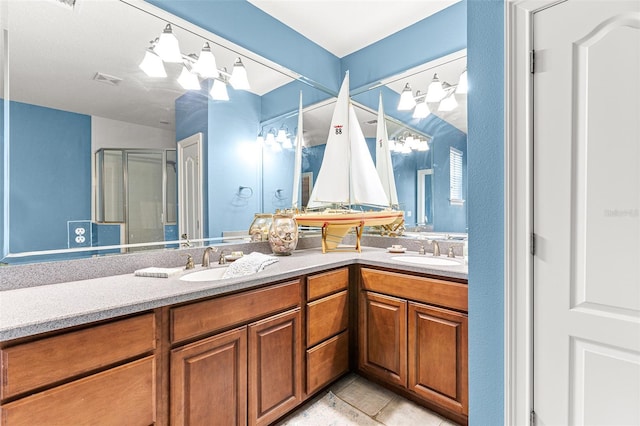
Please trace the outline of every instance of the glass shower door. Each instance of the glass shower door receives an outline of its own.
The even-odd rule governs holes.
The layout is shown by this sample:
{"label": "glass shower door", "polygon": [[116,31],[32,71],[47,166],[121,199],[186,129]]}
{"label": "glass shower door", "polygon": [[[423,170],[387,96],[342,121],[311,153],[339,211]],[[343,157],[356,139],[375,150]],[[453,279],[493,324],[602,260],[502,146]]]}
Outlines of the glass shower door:
{"label": "glass shower door", "polygon": [[[127,239],[129,244],[164,241],[164,227],[163,208],[164,204],[163,193],[163,177],[164,165],[163,156],[161,152],[129,151],[126,154],[127,205],[126,209]],[[136,250],[132,247],[131,251]],[[155,248],[151,246],[146,248]]]}

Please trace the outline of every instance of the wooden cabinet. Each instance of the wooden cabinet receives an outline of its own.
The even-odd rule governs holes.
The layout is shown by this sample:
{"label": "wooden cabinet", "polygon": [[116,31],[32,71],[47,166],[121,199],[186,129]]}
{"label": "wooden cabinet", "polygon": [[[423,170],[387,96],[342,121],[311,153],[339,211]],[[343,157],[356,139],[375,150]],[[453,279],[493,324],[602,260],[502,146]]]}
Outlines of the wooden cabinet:
{"label": "wooden cabinet", "polygon": [[467,336],[468,319],[466,314],[422,304],[408,302],[408,357],[409,379],[408,388],[424,398],[432,401],[452,411],[468,415]]}
{"label": "wooden cabinet", "polygon": [[0,350],[2,371],[0,422],[3,426],[66,424],[94,424],[98,418],[101,424],[114,425],[148,425],[156,422],[157,393],[156,330],[155,316],[151,313],[120,320],[7,346]]}
{"label": "wooden cabinet", "polygon": [[397,298],[366,291],[361,293],[359,312],[359,368],[390,383],[406,386],[407,382],[407,301]]}
{"label": "wooden cabinet", "polygon": [[190,425],[246,425],[247,414],[247,327],[241,327],[171,351],[171,361],[170,391],[171,397],[171,425],[177,426]]}
{"label": "wooden cabinet", "polygon": [[249,339],[249,425],[266,425],[282,416],[299,404],[302,400],[302,347],[301,312],[299,308],[250,325],[248,329]]}
{"label": "wooden cabinet", "polygon": [[413,396],[422,399],[426,404],[457,421],[466,421],[468,411],[467,288],[466,284],[393,272],[362,268],[361,273],[358,320],[358,338],[359,346],[358,369],[365,375],[376,378],[405,390]]}
{"label": "wooden cabinet", "polygon": [[349,370],[349,299],[348,295],[349,279],[349,271],[347,267],[336,270],[310,276],[307,279],[306,332],[306,392],[308,396],[320,389]]}
{"label": "wooden cabinet", "polygon": [[[171,352],[170,371],[171,425],[262,425],[270,423],[287,413],[302,401],[303,348],[300,281],[296,280],[259,289],[171,308],[171,340],[178,344],[194,337],[202,338],[182,346],[175,347]],[[225,331],[230,325],[237,328]]]}

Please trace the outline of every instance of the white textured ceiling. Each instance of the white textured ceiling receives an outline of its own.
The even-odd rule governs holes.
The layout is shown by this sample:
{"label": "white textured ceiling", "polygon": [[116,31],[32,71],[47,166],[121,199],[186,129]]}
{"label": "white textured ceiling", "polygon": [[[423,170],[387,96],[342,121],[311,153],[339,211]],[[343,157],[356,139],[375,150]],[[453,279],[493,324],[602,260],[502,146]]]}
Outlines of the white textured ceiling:
{"label": "white textured ceiling", "polygon": [[340,58],[359,50],[450,6],[460,0],[247,0],[252,4]]}

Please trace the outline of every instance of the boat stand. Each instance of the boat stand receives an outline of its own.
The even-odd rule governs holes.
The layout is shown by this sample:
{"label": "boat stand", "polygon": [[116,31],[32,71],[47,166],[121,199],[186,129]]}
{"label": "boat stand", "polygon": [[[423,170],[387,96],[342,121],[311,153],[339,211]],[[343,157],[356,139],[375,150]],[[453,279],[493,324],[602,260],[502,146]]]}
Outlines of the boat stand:
{"label": "boat stand", "polygon": [[[341,223],[339,230],[345,230],[339,234],[337,233],[329,233],[329,223],[325,222],[322,227],[322,250],[323,254],[329,251],[337,252],[340,251],[354,251],[361,252],[361,238],[364,227],[364,220],[351,223]],[[356,242],[355,246],[343,246],[337,248],[338,245],[342,240],[350,228],[355,228],[356,234]]]}

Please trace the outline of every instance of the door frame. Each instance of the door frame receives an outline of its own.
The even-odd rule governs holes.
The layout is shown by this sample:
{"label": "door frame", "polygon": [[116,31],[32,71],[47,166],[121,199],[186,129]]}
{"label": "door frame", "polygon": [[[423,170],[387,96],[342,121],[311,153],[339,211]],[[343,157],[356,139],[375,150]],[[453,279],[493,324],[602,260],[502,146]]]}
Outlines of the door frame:
{"label": "door frame", "polygon": [[[431,212],[432,214],[431,223],[433,226],[433,212],[434,208],[433,201],[433,178],[434,174],[433,167],[428,169],[418,169],[416,173],[417,179],[417,183],[416,187],[417,191],[416,219],[416,226],[424,215],[424,210],[425,196],[424,192],[425,188],[424,180],[427,175],[431,175],[432,178],[431,183]],[[425,222],[425,226],[429,225]]]}
{"label": "door frame", "polygon": [[530,54],[533,45],[532,22],[534,13],[568,0],[508,0],[505,6],[505,150],[504,164],[505,170],[505,251],[504,266],[504,414],[505,424],[530,424],[530,414],[533,408],[533,262],[531,251],[533,228],[533,118],[532,75],[530,71]]}
{"label": "door frame", "polygon": [[192,145],[197,145],[198,159],[197,171],[199,181],[197,198],[201,201],[197,213],[199,224],[199,235],[193,236],[189,236],[189,240],[201,241],[204,237],[204,223],[203,175],[204,163],[203,152],[203,135],[200,131],[177,142],[178,190],[178,239],[180,239],[185,226],[184,221],[184,205],[182,201],[185,189],[183,185],[184,182],[182,166],[185,147]]}

